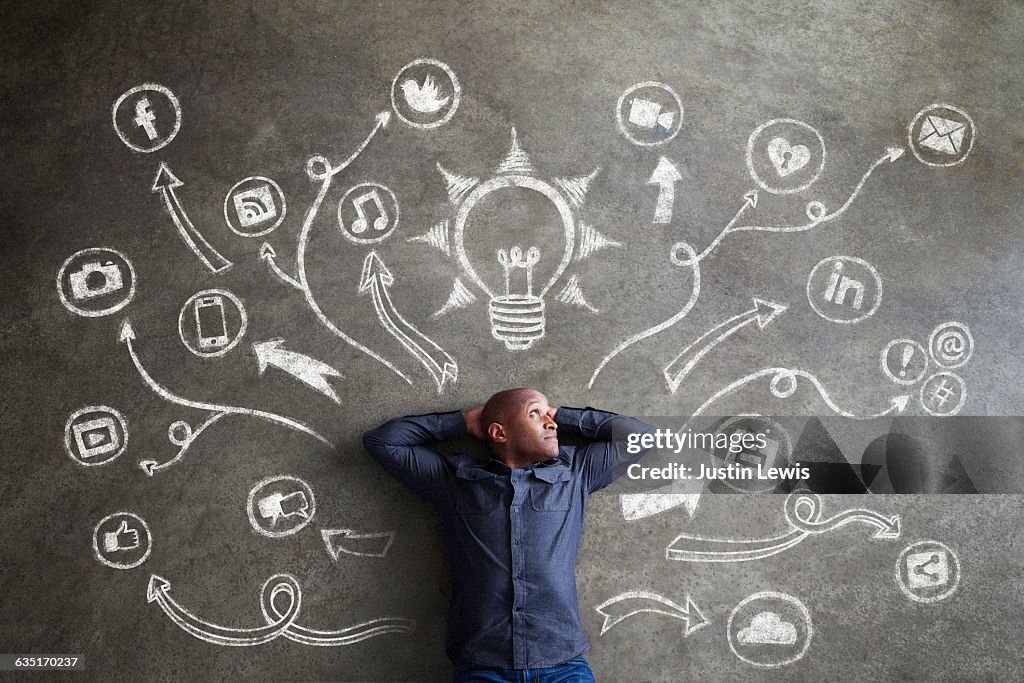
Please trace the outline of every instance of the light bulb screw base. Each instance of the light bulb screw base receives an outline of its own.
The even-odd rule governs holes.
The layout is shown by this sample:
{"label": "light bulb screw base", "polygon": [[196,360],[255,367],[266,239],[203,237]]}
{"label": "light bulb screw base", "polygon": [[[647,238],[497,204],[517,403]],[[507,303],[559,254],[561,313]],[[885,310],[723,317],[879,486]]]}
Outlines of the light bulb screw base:
{"label": "light bulb screw base", "polygon": [[545,335],[545,305],[543,299],[534,295],[512,294],[491,299],[488,306],[492,335],[496,339],[503,342],[508,350],[527,350],[537,341]]}

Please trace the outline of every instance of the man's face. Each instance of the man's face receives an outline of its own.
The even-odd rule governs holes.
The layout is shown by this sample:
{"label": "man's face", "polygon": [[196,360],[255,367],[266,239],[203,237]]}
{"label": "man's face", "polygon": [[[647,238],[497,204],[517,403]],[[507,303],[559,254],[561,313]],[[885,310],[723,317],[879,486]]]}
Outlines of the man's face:
{"label": "man's face", "polygon": [[541,393],[534,390],[523,402],[510,406],[500,422],[507,447],[521,457],[544,459],[556,457],[559,451],[557,435],[557,426],[552,416],[555,409],[549,406],[547,398]]}

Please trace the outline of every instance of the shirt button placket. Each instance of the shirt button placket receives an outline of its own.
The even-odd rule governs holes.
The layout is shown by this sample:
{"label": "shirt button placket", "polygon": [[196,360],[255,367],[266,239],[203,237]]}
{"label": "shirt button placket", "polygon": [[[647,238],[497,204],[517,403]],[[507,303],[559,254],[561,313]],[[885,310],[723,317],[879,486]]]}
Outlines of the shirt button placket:
{"label": "shirt button placket", "polygon": [[516,665],[524,668],[527,664],[527,645],[525,635],[525,614],[524,607],[525,593],[522,581],[525,560],[522,546],[523,522],[522,506],[527,490],[516,485],[521,481],[520,473],[514,470],[512,474],[513,492],[513,498],[510,514],[510,520],[512,543],[512,554],[513,613],[512,617],[513,637]]}

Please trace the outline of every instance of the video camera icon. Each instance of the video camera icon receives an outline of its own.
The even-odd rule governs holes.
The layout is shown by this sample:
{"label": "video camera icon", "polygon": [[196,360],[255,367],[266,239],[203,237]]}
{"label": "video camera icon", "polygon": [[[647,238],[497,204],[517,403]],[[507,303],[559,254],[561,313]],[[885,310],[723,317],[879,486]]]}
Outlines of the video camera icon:
{"label": "video camera icon", "polygon": [[659,82],[647,81],[632,85],[620,97],[616,106],[616,116],[620,132],[633,144],[641,146],[654,146],[663,144],[674,138],[680,130],[685,110],[677,93],[669,86]]}

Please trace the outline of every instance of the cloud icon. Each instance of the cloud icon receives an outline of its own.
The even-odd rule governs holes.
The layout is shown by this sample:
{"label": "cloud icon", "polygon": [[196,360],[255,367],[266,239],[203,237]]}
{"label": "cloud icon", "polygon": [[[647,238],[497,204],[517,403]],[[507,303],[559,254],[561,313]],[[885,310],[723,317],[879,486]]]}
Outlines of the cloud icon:
{"label": "cloud icon", "polygon": [[749,626],[739,631],[736,638],[740,644],[749,645],[765,644],[780,645],[793,645],[797,639],[797,632],[795,626],[791,623],[783,621],[778,614],[770,611],[762,611],[752,618]]}

